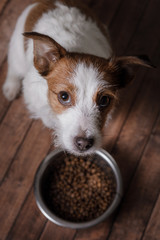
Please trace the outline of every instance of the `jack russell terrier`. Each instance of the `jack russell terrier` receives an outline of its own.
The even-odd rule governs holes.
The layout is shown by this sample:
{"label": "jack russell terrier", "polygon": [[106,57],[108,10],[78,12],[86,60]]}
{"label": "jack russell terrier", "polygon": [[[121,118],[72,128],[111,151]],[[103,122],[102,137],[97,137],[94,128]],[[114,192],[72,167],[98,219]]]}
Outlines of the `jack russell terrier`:
{"label": "jack russell terrier", "polygon": [[102,129],[109,120],[117,98],[117,94],[118,90],[130,82],[133,76],[130,70],[132,65],[138,65],[151,66],[149,62],[141,58],[132,56],[122,57],[114,57],[109,41],[108,34],[105,27],[100,23],[92,13],[83,6],[71,0],[39,0],[27,7],[18,19],[13,35],[10,42],[8,58],[8,72],[6,80],[3,86],[3,93],[8,100],[13,100],[19,92],[22,85],[25,102],[33,118],[40,118],[46,127],[53,129],[55,138],[54,139],[55,146],[60,147],[69,152],[76,155],[84,155],[93,153],[96,149],[100,147],[102,142]]}

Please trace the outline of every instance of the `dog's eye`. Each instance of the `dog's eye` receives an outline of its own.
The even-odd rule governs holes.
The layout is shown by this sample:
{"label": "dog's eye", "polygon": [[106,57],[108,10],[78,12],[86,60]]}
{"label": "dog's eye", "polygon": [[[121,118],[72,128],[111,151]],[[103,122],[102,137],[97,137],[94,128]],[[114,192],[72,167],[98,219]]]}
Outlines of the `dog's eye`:
{"label": "dog's eye", "polygon": [[111,100],[110,96],[106,95],[102,96],[101,95],[98,99],[98,105],[100,109],[101,109],[105,108],[109,106]]}
{"label": "dog's eye", "polygon": [[62,91],[58,93],[58,99],[61,104],[66,105],[70,105],[71,103],[71,99],[70,94],[64,91]]}

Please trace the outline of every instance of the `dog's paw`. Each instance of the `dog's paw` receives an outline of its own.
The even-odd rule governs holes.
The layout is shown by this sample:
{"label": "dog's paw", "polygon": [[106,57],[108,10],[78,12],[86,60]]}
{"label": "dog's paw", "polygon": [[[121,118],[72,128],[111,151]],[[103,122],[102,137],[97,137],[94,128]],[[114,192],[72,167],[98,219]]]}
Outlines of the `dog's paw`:
{"label": "dog's paw", "polygon": [[20,89],[20,82],[18,81],[6,81],[3,86],[2,89],[3,93],[7,100],[11,101],[15,99],[15,98],[18,94]]}

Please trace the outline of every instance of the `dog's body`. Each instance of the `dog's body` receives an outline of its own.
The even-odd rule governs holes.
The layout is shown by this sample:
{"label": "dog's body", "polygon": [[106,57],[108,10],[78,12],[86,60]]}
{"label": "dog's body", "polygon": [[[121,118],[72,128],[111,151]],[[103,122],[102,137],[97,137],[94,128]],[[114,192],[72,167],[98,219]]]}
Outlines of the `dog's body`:
{"label": "dog's body", "polygon": [[[3,88],[3,92],[7,99],[13,100],[19,92],[21,85],[21,79],[23,79],[23,90],[25,102],[29,110],[34,118],[40,118],[47,127],[53,129],[55,133],[55,143],[65,149],[75,154],[89,154],[99,147],[101,143],[101,131],[105,123],[110,117],[110,113],[113,107],[117,94],[117,90],[125,85],[131,78],[126,66],[133,64],[148,65],[141,60],[135,57],[124,57],[112,59],[112,52],[107,35],[103,27],[91,16],[86,15],[82,10],[74,6],[67,0],[67,4],[60,0],[55,2],[51,0],[45,1],[42,0],[27,7],[20,17],[18,21],[10,43],[8,59],[9,68],[7,78]],[[29,32],[24,34],[26,38],[21,34],[25,31]]]}

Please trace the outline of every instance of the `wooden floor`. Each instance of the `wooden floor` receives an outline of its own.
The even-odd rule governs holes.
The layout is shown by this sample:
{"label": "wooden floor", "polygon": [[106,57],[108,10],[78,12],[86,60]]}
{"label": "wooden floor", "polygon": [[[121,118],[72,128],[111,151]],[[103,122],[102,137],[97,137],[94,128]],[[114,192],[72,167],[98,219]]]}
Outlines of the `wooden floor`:
{"label": "wooden floor", "polygon": [[[33,180],[37,167],[50,150],[50,144],[51,140],[49,131],[43,127],[40,121],[34,121],[30,119],[23,102],[22,96],[10,103],[4,98],[0,89],[0,179],[1,183],[0,190],[0,239],[15,240],[114,240],[160,240],[160,234],[160,123],[160,68],[158,67],[160,63],[160,0],[85,0],[86,4],[90,6],[104,23],[106,23],[109,27],[113,44],[117,55],[142,54],[147,54],[155,65],[157,65],[157,69],[146,69],[138,68],[136,77],[133,83],[120,93],[120,100],[113,118],[109,126],[105,131],[104,144],[104,148],[110,152],[115,158],[120,168],[123,177],[124,187],[124,196],[122,201],[116,212],[104,222],[92,228],[84,230],[73,230],[60,227],[46,220],[37,208],[33,193]],[[14,28],[17,17],[26,6],[33,1],[30,0],[0,0],[0,85],[1,87],[5,79],[7,68],[7,62],[6,62],[9,39]]]}

